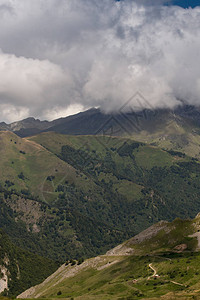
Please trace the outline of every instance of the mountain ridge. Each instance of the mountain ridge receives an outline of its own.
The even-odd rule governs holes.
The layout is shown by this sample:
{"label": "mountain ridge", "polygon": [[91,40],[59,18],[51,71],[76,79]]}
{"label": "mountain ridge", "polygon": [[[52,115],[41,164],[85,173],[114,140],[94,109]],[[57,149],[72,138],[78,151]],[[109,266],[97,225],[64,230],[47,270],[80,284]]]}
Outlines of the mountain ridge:
{"label": "mountain ridge", "polygon": [[183,104],[171,110],[169,109],[158,109],[156,110],[146,109],[139,111],[107,113],[102,112],[99,108],[93,108],[70,116],[64,117],[51,121],[35,119],[33,116],[20,121],[7,124],[4,122],[0,123],[0,130],[10,130],[22,137],[26,137],[48,131],[52,131],[64,134],[79,135],[95,135],[108,133],[111,127],[116,131],[117,135],[129,135],[140,132],[144,130],[150,131],[154,131],[162,126],[165,126],[165,122],[171,120],[178,120],[187,126],[188,123],[191,126],[200,128],[200,111],[198,107]]}
{"label": "mountain ridge", "polygon": [[[194,220],[184,220],[176,219],[171,223],[163,221],[153,225],[149,228],[103,255],[89,259],[83,262],[67,262],[63,265],[53,274],[42,283],[27,290],[16,298],[39,298],[44,297],[48,299],[59,298],[88,299],[136,299],[139,297],[151,299],[166,299],[173,295],[170,299],[177,299],[178,296],[188,296],[187,300],[193,295],[198,295],[197,285],[199,288],[199,273],[194,271],[198,269],[197,262],[200,258],[200,255],[196,237],[191,237],[200,230],[199,213]],[[192,281],[190,277],[193,273]]]}

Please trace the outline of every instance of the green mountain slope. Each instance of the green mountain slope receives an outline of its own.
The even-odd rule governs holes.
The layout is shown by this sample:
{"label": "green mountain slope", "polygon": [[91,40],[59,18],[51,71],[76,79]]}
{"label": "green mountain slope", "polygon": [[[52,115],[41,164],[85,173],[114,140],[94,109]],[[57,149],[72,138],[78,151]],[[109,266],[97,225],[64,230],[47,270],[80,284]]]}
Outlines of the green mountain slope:
{"label": "green mountain slope", "polygon": [[68,258],[73,258],[86,257],[106,251],[110,245],[114,246],[118,241],[122,241],[128,234],[116,228],[113,228],[108,225],[91,218],[86,217],[75,210],[63,209],[59,209],[36,200],[25,197],[14,192],[3,191],[0,195],[1,214],[0,215],[0,228],[3,228],[15,244],[23,248],[47,257],[57,260],[62,261]]}
{"label": "green mountain slope", "polygon": [[[88,216],[92,209],[97,218],[100,213],[100,219],[104,220],[116,226],[124,226],[128,229],[138,232],[161,219],[165,219],[172,220],[176,217],[193,217],[198,213],[199,207],[199,187],[198,178],[200,174],[199,164],[194,158],[190,158],[179,152],[165,151],[154,146],[148,145],[123,138],[114,138],[103,136],[69,136],[52,133],[45,133],[30,139],[38,143],[77,169],[77,177],[80,176],[85,181],[82,187],[77,178],[70,182],[65,181],[52,191],[55,197],[60,188],[60,195],[55,202],[58,206],[62,205],[72,207],[74,205]],[[80,188],[82,193],[87,192],[87,196],[91,199],[90,203],[86,202],[70,202],[71,192],[67,185],[72,182],[74,184],[73,193],[77,195],[76,199],[81,196],[79,194]],[[117,215],[117,219],[114,219],[113,211]],[[87,210],[88,206],[90,206],[90,211]],[[104,200],[106,197],[109,201]],[[103,208],[103,216],[101,213]]]}
{"label": "green mountain slope", "polygon": [[8,132],[0,132],[0,152],[1,158],[0,163],[1,173],[0,178],[1,182],[5,182],[8,179],[11,183],[6,184],[12,189],[13,187],[19,191],[24,190],[31,193],[36,196],[42,197],[42,193],[43,185],[45,178],[55,171],[59,174],[63,174],[63,172],[71,172],[71,168],[65,163],[59,160],[56,156],[44,149],[39,145],[33,142],[26,140],[20,138],[11,132],[7,131]]}
{"label": "green mountain slope", "polygon": [[160,127],[155,129],[151,131],[143,130],[138,133],[133,133],[132,138],[142,142],[148,143],[162,148],[170,150],[171,149],[182,152],[188,155],[193,157],[200,158],[200,153],[199,149],[200,143],[200,133],[199,126],[195,126],[194,124],[184,122],[183,119],[177,117],[172,120],[166,120]]}
{"label": "green mountain slope", "polygon": [[64,299],[128,299],[152,299],[171,299],[196,299],[200,294],[200,253],[198,253],[200,237],[199,233],[200,227],[200,218],[199,215],[193,220],[184,220],[177,219],[171,223],[163,221],[149,228],[128,241],[107,252],[105,255],[89,259],[82,263],[67,263],[63,265],[53,274],[41,284],[22,293],[18,298],[29,298]]}
{"label": "green mountain slope", "polygon": [[58,268],[58,264],[46,258],[41,257],[30,252],[25,251],[17,247],[12,243],[10,241],[7,235],[0,229],[0,274],[1,272],[0,281],[0,293],[10,296],[15,296],[25,289],[33,285],[37,284],[41,282],[48,276]]}
{"label": "green mountain slope", "polygon": [[22,139],[9,132],[0,133],[2,157],[0,164],[3,171],[0,176],[1,188],[0,198],[3,214],[0,215],[0,225],[9,235],[17,245],[48,257],[62,261],[71,258],[90,257],[104,252],[162,219],[170,221],[177,217],[186,218],[192,218],[198,213],[200,205],[200,165],[198,161],[185,155],[180,152],[166,151],[154,146],[145,144],[124,138],[113,138],[105,136],[70,136],[53,133],[46,133],[27,139]]}
{"label": "green mountain slope", "polygon": [[[128,235],[119,229],[111,227],[109,224],[104,224],[101,220],[97,220],[92,216],[89,218],[82,214],[74,208],[61,207],[52,205],[48,198],[48,204],[42,187],[52,182],[47,179],[56,173],[57,186],[64,177],[76,178],[76,171],[72,166],[61,160],[55,155],[34,142],[19,138],[15,134],[8,132],[1,132],[0,136],[1,142],[0,150],[1,156],[0,165],[1,169],[0,180],[0,200],[1,204],[0,227],[4,229],[18,246],[55,259],[62,260],[68,257],[73,257],[90,256],[104,251],[117,242],[122,241],[123,237]],[[56,198],[49,191],[48,195],[52,201]],[[82,187],[86,180],[77,179]]]}

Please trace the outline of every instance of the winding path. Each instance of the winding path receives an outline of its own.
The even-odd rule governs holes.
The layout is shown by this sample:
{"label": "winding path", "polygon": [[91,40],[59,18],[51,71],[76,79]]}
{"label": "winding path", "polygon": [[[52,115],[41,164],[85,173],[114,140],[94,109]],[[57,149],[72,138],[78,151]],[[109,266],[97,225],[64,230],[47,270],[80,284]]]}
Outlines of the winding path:
{"label": "winding path", "polygon": [[[159,276],[157,273],[156,269],[152,266],[152,263],[151,263],[148,265],[150,269],[154,271],[154,274],[148,277],[148,279],[149,281],[151,277],[154,277]],[[182,286],[186,287],[184,284],[176,282],[177,281],[169,281],[172,283],[176,285]]]}
{"label": "winding path", "polygon": [[152,277],[158,276],[157,272],[155,268],[154,269],[151,262],[149,265],[149,268],[154,271],[154,274],[148,277],[148,280]]}

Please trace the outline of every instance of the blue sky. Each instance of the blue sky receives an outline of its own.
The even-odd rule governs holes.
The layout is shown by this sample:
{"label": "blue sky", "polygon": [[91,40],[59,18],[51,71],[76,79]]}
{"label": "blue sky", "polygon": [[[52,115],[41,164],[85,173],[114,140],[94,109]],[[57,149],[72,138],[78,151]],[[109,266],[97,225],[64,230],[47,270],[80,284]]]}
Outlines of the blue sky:
{"label": "blue sky", "polygon": [[195,7],[200,5],[200,0],[175,0],[171,2],[175,5],[178,5],[185,8],[191,7]]}
{"label": "blue sky", "polygon": [[[200,6],[200,0],[166,0],[165,3],[165,5],[175,5],[180,6],[184,8],[188,8],[191,7],[193,8],[197,6]],[[115,0],[120,2],[122,0]],[[146,0],[147,2],[149,1],[147,0]],[[160,2],[162,2],[161,0]],[[145,1],[144,2],[145,4]]]}

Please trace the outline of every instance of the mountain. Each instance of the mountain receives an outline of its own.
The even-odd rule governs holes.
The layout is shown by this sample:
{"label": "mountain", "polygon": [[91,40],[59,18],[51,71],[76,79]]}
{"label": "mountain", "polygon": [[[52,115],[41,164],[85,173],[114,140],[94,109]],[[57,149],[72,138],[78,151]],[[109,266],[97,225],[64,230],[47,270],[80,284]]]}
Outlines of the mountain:
{"label": "mountain", "polygon": [[0,175],[0,199],[2,211],[0,218],[0,225],[16,245],[44,256],[61,261],[72,258],[90,257],[104,252],[162,219],[170,221],[177,217],[184,218],[192,218],[198,213],[200,205],[200,170],[198,160],[190,157],[181,152],[165,150],[127,138],[102,136],[70,136],[49,132],[28,138],[22,138],[9,131],[1,131],[0,136],[0,167],[2,171]]}
{"label": "mountain", "polygon": [[133,133],[138,133],[145,130],[150,132],[154,132],[165,127],[165,122],[176,121],[181,122],[183,126],[187,126],[187,124],[194,127],[199,127],[200,123],[200,112],[199,108],[192,106],[183,104],[182,106],[178,106],[174,110],[166,109],[159,109],[155,110],[147,109],[135,112],[130,110],[130,112],[123,111],[123,109],[117,113],[104,113],[99,109],[93,108],[83,112],[70,116],[64,118],[60,118],[53,121],[41,121],[32,117],[16,122],[7,125],[5,122],[0,123],[0,130],[7,130],[12,131],[22,137],[29,136],[46,131],[52,131],[64,134],[75,135],[95,135],[105,133],[110,130],[111,126],[115,131],[115,135],[119,136],[122,135],[129,135]]}
{"label": "mountain", "polygon": [[58,264],[51,260],[34,254],[21,249],[17,247],[11,242],[6,234],[0,229],[0,270],[1,274],[0,279],[0,292],[7,296],[16,296],[20,292],[32,286],[41,282],[48,276],[58,268]]}
{"label": "mountain", "polygon": [[16,132],[25,131],[30,129],[31,130],[36,133],[36,132],[40,132],[43,129],[45,129],[49,127],[50,126],[48,121],[41,121],[32,117],[29,117],[29,118],[19,121],[11,123],[12,124],[6,124],[5,122],[1,122],[0,125],[0,129],[2,130],[6,130]]}
{"label": "mountain", "polygon": [[[54,154],[32,141],[22,139],[10,132],[1,132],[0,137],[1,144],[0,149],[1,158],[0,165],[2,171],[0,177],[0,199],[2,212],[0,216],[0,227],[4,229],[18,246],[22,247],[53,259],[61,260],[71,257],[90,256],[103,251],[118,241],[122,240],[124,235],[127,236],[121,229],[115,229],[112,224],[103,223],[101,219],[93,215],[93,210],[88,217],[77,208],[66,205],[58,205],[56,201],[62,194],[61,190],[54,193],[47,189],[52,189],[51,183],[55,185],[55,189],[60,185],[60,181],[69,179],[69,183],[67,185],[72,196],[71,202],[77,195],[76,203],[82,202],[82,197],[87,197],[88,187],[91,181],[87,178],[76,175],[76,170],[70,165],[60,159]],[[81,194],[81,187],[85,184],[85,190]],[[84,229],[90,224],[90,230]],[[72,184],[76,181],[76,186]],[[51,179],[53,175],[55,180]],[[77,192],[74,187],[78,188]]]}
{"label": "mountain", "polygon": [[[1,130],[0,135],[0,169],[0,203],[1,207],[0,222],[0,227],[8,236],[12,244],[19,248],[37,255],[62,262],[75,259],[81,263],[83,259],[102,254],[161,220],[171,223],[176,217],[193,219],[200,209],[200,188],[199,147],[200,143],[199,124],[199,114],[197,109],[187,107],[181,107],[175,112],[160,109],[159,114],[153,111],[147,111],[137,115],[133,113],[117,116],[103,115],[104,125],[96,132],[97,127],[102,123],[102,113],[96,109],[81,113],[67,118],[68,126],[65,118],[53,124],[64,134],[52,131],[51,127],[43,127],[44,132],[23,138],[8,130]],[[137,264],[148,251],[158,251],[162,248],[167,252],[167,247],[164,243],[165,239],[160,232],[155,241],[155,250],[150,240],[144,247],[144,254],[140,246],[135,245],[134,249],[138,248]],[[189,252],[194,250],[193,240],[187,240],[187,235],[185,240],[172,246],[186,245]],[[68,135],[66,130],[73,131],[77,133],[82,130],[81,134]],[[160,235],[164,246],[159,247],[157,241]],[[145,293],[142,288],[138,295]],[[91,135],[86,134],[90,130]]]}
{"label": "mountain", "polygon": [[200,110],[196,107],[182,104],[182,106],[177,106],[174,110],[166,109],[150,110],[148,109],[136,112],[124,112],[123,110],[117,114],[106,114],[97,109],[91,109],[87,111],[79,113],[75,115],[55,120],[51,122],[35,120],[34,118],[29,118],[9,125],[4,123],[0,123],[0,130],[7,130],[12,131],[21,137],[26,137],[35,135],[44,132],[55,132],[70,135],[99,135],[115,137],[116,136],[125,136],[143,142],[149,143],[162,148],[169,150],[171,149],[183,152],[194,157],[199,158],[200,134]]}
{"label": "mountain", "polygon": [[[151,145],[133,141],[132,139],[115,137],[113,138],[102,136],[70,136],[53,133],[44,133],[28,139],[41,145],[75,168],[83,178],[90,178],[89,188],[86,181],[84,185],[89,197],[94,200],[90,202],[90,209],[92,209],[93,204],[97,201],[93,208],[96,216],[103,210],[103,215],[99,216],[101,220],[112,222],[113,217],[112,214],[113,209],[119,217],[112,223],[114,227],[122,218],[119,214],[119,210],[124,217],[122,222],[126,228],[141,230],[141,226],[149,226],[151,222],[156,222],[163,218],[168,218],[183,217],[194,217],[198,212],[198,189],[194,191],[194,186],[198,181],[199,164],[197,160],[189,157],[180,152],[168,150],[163,150]],[[64,181],[59,188],[67,199],[69,192]],[[86,210],[87,203],[84,202],[77,205],[73,203],[70,204],[74,205],[87,214],[89,210]],[[185,209],[192,206],[188,203],[194,200],[195,196],[195,202],[192,207],[197,209],[192,216],[190,208],[187,213]],[[112,205],[109,210],[108,202],[104,202],[101,195],[111,201]],[[57,202],[66,205],[67,201],[63,199]],[[73,182],[78,190],[78,182]],[[174,204],[176,208],[176,215],[174,215]],[[132,216],[132,222],[131,220],[125,216]],[[44,192],[46,196],[48,200],[48,193]],[[56,197],[56,192],[52,190]],[[107,212],[110,214],[106,217]],[[102,207],[97,203],[101,203]]]}
{"label": "mountain", "polygon": [[54,126],[60,122],[60,120],[59,119],[51,122],[47,121],[41,121],[32,117],[30,117],[23,120],[11,123],[12,124],[6,124],[5,122],[1,122],[0,125],[0,130],[6,131],[11,131],[23,137],[31,135],[36,134],[53,126]]}
{"label": "mountain", "polygon": [[101,127],[110,117],[110,115],[106,115],[102,113],[99,109],[90,109],[90,110],[76,114],[65,118],[61,118],[51,121],[41,121],[32,117],[16,122],[10,124],[6,124],[5,122],[0,123],[0,130],[6,130],[11,131],[22,137],[30,136],[41,132],[48,131],[53,131],[62,133],[67,134],[93,134],[97,132],[95,131]]}
{"label": "mountain", "polygon": [[42,298],[53,299],[57,298],[80,299],[138,299],[138,297],[142,299],[198,299],[200,286],[200,271],[199,267],[200,257],[199,249],[200,236],[199,232],[200,228],[200,216],[198,215],[194,220],[185,220],[177,219],[170,223],[165,221],[161,221],[103,255],[83,261],[68,261],[42,283],[20,294],[17,298]]}

